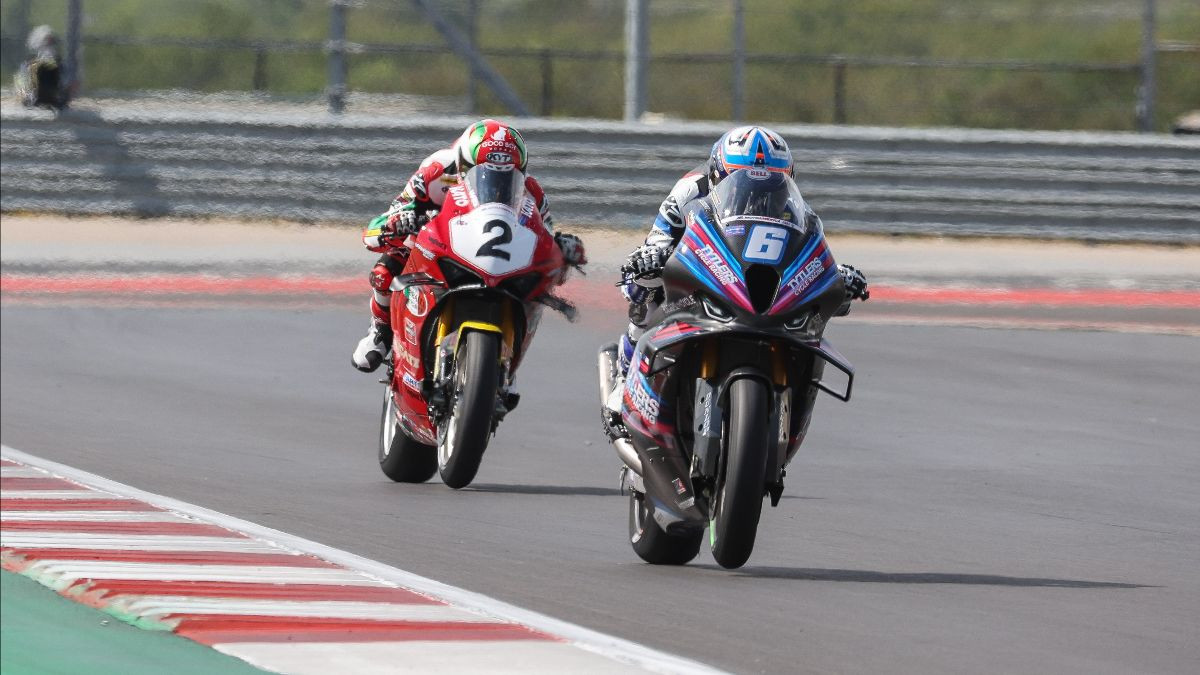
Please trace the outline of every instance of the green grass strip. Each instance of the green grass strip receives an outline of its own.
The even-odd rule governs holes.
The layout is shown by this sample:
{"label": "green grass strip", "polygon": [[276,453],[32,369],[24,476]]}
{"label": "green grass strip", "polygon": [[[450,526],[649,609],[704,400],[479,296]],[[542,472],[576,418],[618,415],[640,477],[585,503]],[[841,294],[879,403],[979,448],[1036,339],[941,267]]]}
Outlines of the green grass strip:
{"label": "green grass strip", "polygon": [[7,675],[39,675],[87,673],[91,675],[146,675],[166,673],[182,675],[259,673],[263,672],[240,660],[168,632],[143,630],[126,624],[105,613],[69,600],[29,578],[4,571],[0,573],[0,671]]}

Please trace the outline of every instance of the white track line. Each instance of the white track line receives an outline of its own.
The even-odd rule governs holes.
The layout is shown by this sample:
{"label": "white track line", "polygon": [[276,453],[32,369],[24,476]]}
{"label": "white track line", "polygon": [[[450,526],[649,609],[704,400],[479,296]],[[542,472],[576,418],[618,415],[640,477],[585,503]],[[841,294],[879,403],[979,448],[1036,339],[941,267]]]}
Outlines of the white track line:
{"label": "white track line", "polygon": [[206,565],[163,563],[145,563],[79,560],[35,560],[25,568],[24,573],[31,576],[38,575],[55,579],[55,588],[63,588],[83,579],[182,581],[215,581],[300,584],[367,585],[380,585],[377,581],[357,571],[338,569],[289,567],[258,565]]}
{"label": "white track line", "polygon": [[120,499],[120,495],[98,490],[28,490],[20,489],[4,489],[2,495],[3,499],[9,500],[38,499],[70,500],[93,499]]}
{"label": "white track line", "polygon": [[48,472],[32,467],[20,466],[14,467],[8,466],[0,467],[0,478],[50,477]]}
{"label": "white track line", "polygon": [[132,599],[118,599],[111,602],[112,607],[138,615],[162,616],[172,614],[239,615],[360,619],[390,621],[410,621],[492,623],[492,618],[445,605],[342,601],[288,601],[172,596],[132,596]]}
{"label": "white track line", "polygon": [[[4,456],[18,462],[43,468],[56,475],[191,516],[339,564],[373,577],[444,601],[456,606],[564,638],[576,647],[608,658],[631,667],[662,673],[690,673],[703,674],[724,672],[699,662],[670,654],[497,600],[488,596],[456,587],[391,566],[290,534],[171,498],[137,489],[90,473],[19,451],[8,446],[0,446]],[[490,673],[507,667],[518,668],[522,664],[497,659],[488,652],[486,657],[476,656],[473,668],[478,669],[480,663],[488,663]],[[235,651],[249,649],[245,644],[226,644],[220,650],[236,656]],[[468,672],[473,667],[463,660],[444,669]],[[360,670],[347,660],[344,672],[366,672],[366,661]],[[300,659],[294,672],[316,672],[303,670],[304,662]],[[270,651],[279,646],[293,648],[297,645],[271,645],[262,648]],[[225,575],[218,580],[231,581],[232,577]],[[445,659],[447,650],[436,650]],[[415,655],[412,662],[419,663],[421,656]],[[290,583],[303,583],[291,576]],[[531,645],[523,644],[521,649],[528,649]],[[248,658],[251,663],[263,661]],[[563,667],[562,672],[574,669]]]}
{"label": "white track line", "polygon": [[123,511],[7,511],[0,511],[0,522],[41,521],[82,522],[183,522],[194,523],[199,521],[168,512],[162,511],[137,512]]}
{"label": "white track line", "polygon": [[291,550],[253,539],[181,535],[151,535],[17,531],[5,531],[0,534],[0,545],[5,547],[22,548],[88,549],[107,550],[164,551],[207,551],[249,553],[293,553]]}

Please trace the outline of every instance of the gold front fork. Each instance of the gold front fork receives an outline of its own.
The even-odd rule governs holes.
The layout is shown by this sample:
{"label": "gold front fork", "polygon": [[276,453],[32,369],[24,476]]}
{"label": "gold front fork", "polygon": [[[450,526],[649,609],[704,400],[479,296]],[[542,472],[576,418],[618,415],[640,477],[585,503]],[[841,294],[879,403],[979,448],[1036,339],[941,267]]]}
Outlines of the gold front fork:
{"label": "gold front fork", "polygon": [[787,385],[787,369],[783,351],[778,344],[773,342],[770,347],[773,381],[776,386],[782,387]]}
{"label": "gold front fork", "polygon": [[718,366],[718,357],[717,344],[715,340],[710,338],[706,340],[703,346],[702,359],[700,366],[700,377],[707,380],[716,374]]}
{"label": "gold front fork", "polygon": [[438,348],[449,333],[453,322],[454,298],[449,298],[446,303],[446,307],[439,316],[435,344],[435,348]]}

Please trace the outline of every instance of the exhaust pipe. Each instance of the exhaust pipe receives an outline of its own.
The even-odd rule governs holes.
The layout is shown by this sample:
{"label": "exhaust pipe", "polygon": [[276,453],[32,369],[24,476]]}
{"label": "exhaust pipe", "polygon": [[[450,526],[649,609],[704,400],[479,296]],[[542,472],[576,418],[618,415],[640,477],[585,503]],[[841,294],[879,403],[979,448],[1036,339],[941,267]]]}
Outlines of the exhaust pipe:
{"label": "exhaust pipe", "polygon": [[607,406],[607,399],[608,395],[611,390],[614,379],[614,364],[616,361],[616,353],[617,345],[614,343],[604,346],[600,351],[598,357],[598,374],[600,402],[602,407]]}
{"label": "exhaust pipe", "polygon": [[[598,379],[600,383],[600,403],[603,412],[607,407],[607,400],[615,379],[614,372],[617,344],[609,344],[600,350],[598,358]],[[642,476],[642,468],[640,459],[630,440],[623,438],[616,438],[612,442],[620,460],[638,476]]]}
{"label": "exhaust pipe", "polygon": [[637,453],[632,444],[628,439],[621,438],[613,441],[613,445],[620,459],[638,476],[642,476],[642,468],[640,458]]}

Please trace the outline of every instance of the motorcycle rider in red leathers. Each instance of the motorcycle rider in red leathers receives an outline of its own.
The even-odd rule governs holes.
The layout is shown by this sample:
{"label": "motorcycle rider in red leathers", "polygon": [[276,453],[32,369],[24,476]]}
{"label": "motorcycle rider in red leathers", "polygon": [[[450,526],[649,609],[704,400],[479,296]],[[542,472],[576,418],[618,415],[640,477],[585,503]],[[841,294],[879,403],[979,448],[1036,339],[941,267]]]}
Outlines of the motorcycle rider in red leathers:
{"label": "motorcycle rider in red leathers", "polygon": [[[392,335],[390,320],[391,283],[394,277],[402,272],[410,252],[402,243],[408,235],[417,233],[442,205],[448,191],[468,169],[480,163],[490,162],[515,165],[518,170],[526,172],[527,156],[523,136],[515,129],[494,119],[484,119],[469,126],[451,147],[436,151],[424,160],[386,212],[371,220],[363,234],[363,243],[368,250],[382,254],[369,275],[373,295],[370,303],[372,323],[367,335],[359,341],[352,355],[352,365],[361,371],[372,372],[384,361],[391,349]],[[587,263],[582,241],[574,235],[555,233],[554,237],[568,266]],[[543,191],[537,180],[527,174],[524,188],[534,199],[546,228],[552,231],[553,226]]]}
{"label": "motorcycle rider in red leathers", "polygon": [[[787,143],[776,132],[761,126],[742,126],[728,131],[714,143],[708,160],[685,174],[675,185],[660,207],[658,215],[642,245],[630,253],[622,271],[626,278],[621,290],[629,304],[629,325],[617,344],[618,372],[606,406],[614,417],[619,418],[625,378],[637,341],[645,331],[645,320],[662,301],[662,281],[659,274],[685,231],[682,215],[682,208],[692,200],[706,197],[717,184],[736,169],[758,168],[786,174],[790,180],[794,173],[793,160]],[[851,301],[857,298],[865,300],[869,297],[865,276],[851,265],[838,265],[846,290],[846,298],[835,315],[842,316],[849,312]],[[815,213],[810,212],[805,216],[819,221]]]}

